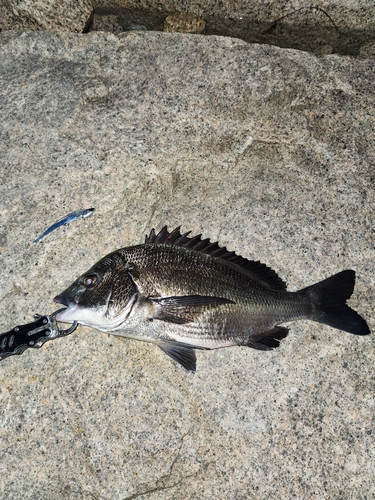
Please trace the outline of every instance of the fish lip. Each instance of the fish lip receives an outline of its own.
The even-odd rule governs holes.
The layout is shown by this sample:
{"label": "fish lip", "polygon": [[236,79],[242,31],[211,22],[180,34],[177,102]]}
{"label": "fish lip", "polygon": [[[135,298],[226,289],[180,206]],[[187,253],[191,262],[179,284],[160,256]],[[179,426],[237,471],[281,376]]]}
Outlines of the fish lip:
{"label": "fish lip", "polygon": [[53,301],[57,303],[61,304],[67,307],[69,307],[75,304],[75,302],[71,300],[67,297],[63,295],[59,295],[55,297],[54,297]]}
{"label": "fish lip", "polygon": [[56,314],[55,318],[57,322],[72,324],[76,321],[73,320],[67,320],[61,317],[67,310],[68,309],[62,309]]}
{"label": "fish lip", "polygon": [[[71,303],[68,307],[60,309],[57,313],[55,317],[55,318],[57,322],[68,323],[72,323],[80,321],[76,318],[78,305]],[[79,310],[78,313],[79,315]]]}

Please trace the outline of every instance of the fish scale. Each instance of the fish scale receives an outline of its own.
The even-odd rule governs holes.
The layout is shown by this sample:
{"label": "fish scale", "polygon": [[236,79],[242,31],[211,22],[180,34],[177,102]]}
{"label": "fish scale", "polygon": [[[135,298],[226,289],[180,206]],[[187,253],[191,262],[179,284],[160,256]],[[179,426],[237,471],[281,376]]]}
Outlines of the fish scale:
{"label": "fish scale", "polygon": [[289,332],[282,324],[299,319],[309,319],[358,335],[367,335],[370,331],[364,319],[346,304],[354,289],[355,271],[345,270],[320,282],[296,292],[287,291],[285,284],[272,269],[257,261],[250,261],[198,235],[190,238],[190,233],[180,234],[180,227],[170,232],[165,226],[158,234],[153,229],[144,244],[124,248],[107,255],[93,266],[61,294],[55,297],[55,301],[67,307],[56,315],[57,321],[83,324],[116,335],[155,343],[167,354],[189,371],[195,371],[196,365],[195,349],[213,349],[234,346],[244,346],[265,350],[276,349]]}

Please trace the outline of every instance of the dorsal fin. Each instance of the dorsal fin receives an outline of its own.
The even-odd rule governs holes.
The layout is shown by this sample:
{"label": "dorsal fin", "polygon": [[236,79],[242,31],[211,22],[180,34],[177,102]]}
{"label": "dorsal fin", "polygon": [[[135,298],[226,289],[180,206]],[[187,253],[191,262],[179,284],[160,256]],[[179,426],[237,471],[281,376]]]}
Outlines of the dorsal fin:
{"label": "dorsal fin", "polygon": [[263,283],[269,287],[278,290],[286,290],[286,284],[273,270],[262,263],[258,261],[251,261],[237,255],[233,251],[229,251],[224,247],[220,247],[218,242],[211,243],[210,239],[202,239],[200,234],[196,236],[189,237],[191,230],[181,235],[179,226],[172,231],[170,233],[165,225],[157,235],[153,228],[149,235],[145,237],[145,243],[163,244],[167,244],[179,246],[187,248],[207,254],[213,257],[222,259],[232,263],[251,273]]}

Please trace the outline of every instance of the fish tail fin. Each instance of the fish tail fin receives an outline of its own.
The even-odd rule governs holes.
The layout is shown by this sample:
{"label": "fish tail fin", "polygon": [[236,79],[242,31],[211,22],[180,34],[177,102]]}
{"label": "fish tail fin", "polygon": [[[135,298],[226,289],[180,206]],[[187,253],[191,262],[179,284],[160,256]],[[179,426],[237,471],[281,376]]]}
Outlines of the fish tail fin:
{"label": "fish tail fin", "polygon": [[309,319],[318,322],[323,323],[334,328],[358,335],[365,335],[370,334],[370,330],[365,320],[355,311],[346,304],[347,299],[352,295],[355,283],[355,271],[351,270],[345,270],[300,291],[309,295],[314,305],[314,311]]}

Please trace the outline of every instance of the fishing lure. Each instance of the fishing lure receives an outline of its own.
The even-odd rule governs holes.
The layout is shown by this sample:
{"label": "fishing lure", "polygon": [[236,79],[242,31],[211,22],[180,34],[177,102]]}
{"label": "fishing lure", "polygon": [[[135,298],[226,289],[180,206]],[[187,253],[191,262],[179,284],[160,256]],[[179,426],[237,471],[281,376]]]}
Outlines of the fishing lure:
{"label": "fishing lure", "polygon": [[74,212],[69,214],[56,222],[42,233],[38,238],[34,240],[34,244],[35,243],[39,242],[42,238],[56,229],[62,225],[66,225],[76,220],[86,218],[91,216],[95,209],[90,207],[89,209],[85,209]]}

